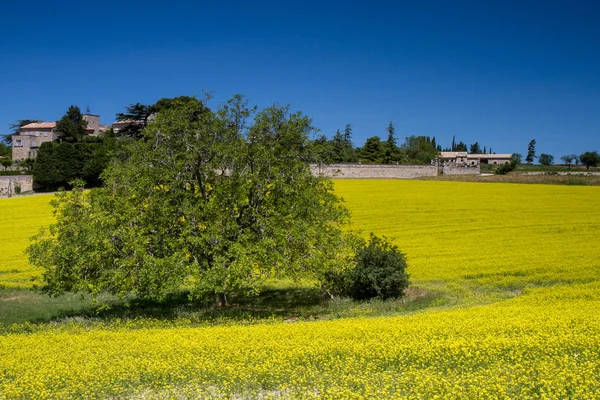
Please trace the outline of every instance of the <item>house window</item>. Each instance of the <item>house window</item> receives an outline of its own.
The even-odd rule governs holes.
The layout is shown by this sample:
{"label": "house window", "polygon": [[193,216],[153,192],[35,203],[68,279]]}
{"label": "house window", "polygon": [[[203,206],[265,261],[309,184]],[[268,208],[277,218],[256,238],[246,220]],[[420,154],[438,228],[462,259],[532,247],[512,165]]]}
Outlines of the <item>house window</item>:
{"label": "house window", "polygon": [[48,137],[48,132],[46,132],[48,131],[44,132],[44,137]]}
{"label": "house window", "polygon": [[15,141],[15,145],[16,147],[20,147],[24,146],[22,144],[22,140],[18,139]]}
{"label": "house window", "polygon": [[31,143],[31,147],[37,147],[37,143],[36,140],[32,140]]}
{"label": "house window", "polygon": [[35,136],[38,137],[40,136],[40,132],[38,130],[36,133],[35,131]]}

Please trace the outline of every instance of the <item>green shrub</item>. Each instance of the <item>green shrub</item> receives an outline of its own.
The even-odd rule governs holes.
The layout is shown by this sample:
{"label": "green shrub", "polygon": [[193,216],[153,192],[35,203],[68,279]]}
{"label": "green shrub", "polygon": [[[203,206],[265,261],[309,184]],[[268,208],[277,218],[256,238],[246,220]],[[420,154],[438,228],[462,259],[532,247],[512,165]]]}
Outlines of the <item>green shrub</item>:
{"label": "green shrub", "polygon": [[400,251],[398,247],[389,241],[384,237],[380,238],[371,233],[369,243],[357,252],[356,259],[356,265],[352,275],[353,280],[351,297],[356,300],[362,300],[377,297],[385,299],[402,297],[403,290],[407,288],[409,283],[406,268],[407,267],[405,255]]}
{"label": "green shrub", "polygon": [[365,300],[377,297],[384,299],[397,298],[402,296],[404,291],[409,285],[409,279],[406,269],[407,265],[405,256],[398,248],[385,237],[378,237],[372,233],[367,243],[363,242],[357,251],[354,260],[354,266],[344,271],[330,272],[326,275],[324,285],[331,295],[350,297],[355,300]]}

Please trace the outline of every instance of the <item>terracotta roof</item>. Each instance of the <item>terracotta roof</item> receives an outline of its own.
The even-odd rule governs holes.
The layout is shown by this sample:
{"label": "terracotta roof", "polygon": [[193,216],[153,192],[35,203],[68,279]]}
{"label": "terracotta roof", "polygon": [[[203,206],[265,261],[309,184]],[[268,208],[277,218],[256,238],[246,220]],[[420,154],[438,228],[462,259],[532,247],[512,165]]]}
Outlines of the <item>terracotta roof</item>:
{"label": "terracotta roof", "polygon": [[470,159],[494,159],[509,158],[513,155],[509,154],[468,154],[465,152],[440,152],[440,158],[447,158],[466,157]]}
{"label": "terracotta roof", "polygon": [[509,158],[513,155],[511,154],[476,154],[471,156],[481,158],[489,158],[493,159],[500,158]]}
{"label": "terracotta roof", "polygon": [[36,129],[53,128],[56,126],[56,122],[44,122],[40,123],[31,123],[21,127],[21,129]]}

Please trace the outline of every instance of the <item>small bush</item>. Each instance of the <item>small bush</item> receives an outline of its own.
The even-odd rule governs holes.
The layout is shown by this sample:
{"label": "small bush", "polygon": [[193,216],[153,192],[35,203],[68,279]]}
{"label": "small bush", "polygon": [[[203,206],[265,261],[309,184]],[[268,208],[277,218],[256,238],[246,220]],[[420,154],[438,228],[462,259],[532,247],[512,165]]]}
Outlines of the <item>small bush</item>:
{"label": "small bush", "polygon": [[402,297],[403,290],[407,288],[409,283],[406,271],[406,260],[405,255],[401,252],[397,246],[390,242],[384,237],[380,238],[371,233],[370,239],[367,245],[360,249],[356,256],[356,266],[353,272],[353,280],[351,297],[356,300],[362,300],[377,297],[385,299]]}
{"label": "small bush", "polygon": [[402,296],[404,291],[409,285],[408,275],[406,271],[406,258],[399,248],[384,237],[380,238],[371,233],[368,243],[363,243],[357,251],[353,268],[328,274],[325,279],[325,285],[331,294],[348,297],[357,300],[365,300],[377,297],[384,299],[397,298]]}

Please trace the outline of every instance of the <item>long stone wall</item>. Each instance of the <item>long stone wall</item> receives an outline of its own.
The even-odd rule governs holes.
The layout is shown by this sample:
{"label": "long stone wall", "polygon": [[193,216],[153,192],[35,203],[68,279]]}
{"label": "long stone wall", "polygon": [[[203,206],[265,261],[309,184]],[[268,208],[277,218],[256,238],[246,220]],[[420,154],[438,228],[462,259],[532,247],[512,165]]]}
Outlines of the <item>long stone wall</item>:
{"label": "long stone wall", "polygon": [[438,175],[438,167],[434,165],[376,165],[354,164],[337,164],[323,165],[311,164],[311,169],[314,174],[320,174],[339,179],[410,179]]}
{"label": "long stone wall", "polygon": [[446,163],[443,167],[443,175],[480,175],[480,164],[472,165],[454,165],[450,163]]}
{"label": "long stone wall", "polygon": [[0,176],[0,197],[5,197],[16,194],[15,187],[20,186],[22,192],[30,191],[33,190],[33,180],[32,175],[16,175],[12,176]]}

